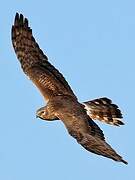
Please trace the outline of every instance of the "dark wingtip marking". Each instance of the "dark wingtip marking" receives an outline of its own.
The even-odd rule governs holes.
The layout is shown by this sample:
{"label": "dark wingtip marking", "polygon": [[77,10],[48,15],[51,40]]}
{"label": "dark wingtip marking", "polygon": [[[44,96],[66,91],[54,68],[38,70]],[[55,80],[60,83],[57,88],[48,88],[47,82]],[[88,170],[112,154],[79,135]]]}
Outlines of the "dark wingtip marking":
{"label": "dark wingtip marking", "polygon": [[16,13],[15,18],[14,25],[18,26],[16,25],[18,25],[19,17],[19,13]]}
{"label": "dark wingtip marking", "polygon": [[22,14],[20,14],[19,23],[20,26],[23,26],[24,20],[24,18]]}
{"label": "dark wingtip marking", "polygon": [[17,19],[19,19],[19,13],[17,11],[15,17]]}
{"label": "dark wingtip marking", "polygon": [[24,20],[24,26],[27,27],[28,27],[28,19],[26,17]]}
{"label": "dark wingtip marking", "polygon": [[21,26],[28,27],[28,19],[26,18],[24,18],[23,14],[19,14],[18,11],[15,16],[14,25],[15,26]]}
{"label": "dark wingtip marking", "polygon": [[122,162],[127,165],[128,163],[128,162],[122,159],[121,162]]}

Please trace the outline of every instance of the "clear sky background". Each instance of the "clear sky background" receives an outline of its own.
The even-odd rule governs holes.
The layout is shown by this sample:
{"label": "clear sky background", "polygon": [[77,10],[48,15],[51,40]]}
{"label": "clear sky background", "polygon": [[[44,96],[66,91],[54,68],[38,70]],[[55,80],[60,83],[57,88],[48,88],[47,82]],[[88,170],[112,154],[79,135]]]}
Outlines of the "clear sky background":
{"label": "clear sky background", "polygon": [[[15,0],[5,0],[1,2],[0,13],[0,33],[0,95],[0,180],[35,180],[39,179],[54,180],[91,180],[105,179],[114,180],[130,180],[135,179],[135,145],[134,141],[135,135],[135,114],[135,84],[134,80],[135,76],[135,0],[115,0],[111,1],[105,0],[97,0],[93,1],[89,0],[70,0],[66,1],[62,0],[25,0],[21,1]],[[80,101],[84,101],[95,98],[107,96],[120,106],[124,115],[125,126],[119,128],[106,125],[97,122],[103,130],[107,140],[130,164],[127,166],[121,163],[117,163],[109,159],[98,156],[88,152],[79,145],[73,138],[69,136],[64,126],[61,121],[47,122],[35,118],[35,113],[37,109],[44,105],[43,99],[38,91],[23,73],[18,62],[12,47],[10,32],[14,17],[16,12],[21,12],[28,18],[34,35],[40,46],[48,56],[51,63],[57,67],[64,75],[74,90]]]}

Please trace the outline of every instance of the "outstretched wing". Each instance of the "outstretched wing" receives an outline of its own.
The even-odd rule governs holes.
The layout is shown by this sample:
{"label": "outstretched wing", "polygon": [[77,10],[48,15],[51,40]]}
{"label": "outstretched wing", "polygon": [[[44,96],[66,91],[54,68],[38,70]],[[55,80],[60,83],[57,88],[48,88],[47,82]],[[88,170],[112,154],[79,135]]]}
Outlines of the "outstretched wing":
{"label": "outstretched wing", "polygon": [[49,101],[48,105],[48,109],[50,109],[58,118],[62,120],[66,127],[70,135],[74,137],[77,141],[80,144],[87,150],[93,153],[107,157],[112,159],[116,161],[122,162],[126,164],[128,163],[119,155],[116,152],[110,145],[106,143],[103,132],[102,131],[94,121],[92,121],[85,111],[84,106],[75,100],[66,96],[60,96],[55,98],[51,101]]}
{"label": "outstretched wing", "polygon": [[122,117],[122,114],[119,108],[116,104],[113,104],[111,100],[107,98],[103,97],[105,98],[101,98],[89,101],[83,103],[85,106],[86,111],[87,109],[87,114],[89,115],[91,119],[96,119],[100,121],[105,122],[105,123],[117,126],[123,125],[125,124],[121,121]]}
{"label": "outstretched wing", "polygon": [[14,49],[19,60],[21,64],[21,66],[25,74],[29,76],[29,77],[39,89],[47,101],[48,100],[52,97],[52,96],[60,94],[68,94],[76,98],[72,90],[63,76],[55,67],[50,64],[47,57],[39,47],[34,38],[32,34],[32,31],[28,24],[28,20],[21,14],[19,16],[18,12],[15,17],[14,25],[12,27],[12,41]]}
{"label": "outstretched wing", "polygon": [[[89,122],[89,126],[88,126],[86,127],[85,115],[83,118],[84,119],[79,119],[80,118],[76,117],[76,122],[75,119],[75,117],[73,117],[69,120],[71,121],[75,121],[76,126],[78,126],[79,122],[81,125],[76,131],[76,129],[71,127],[72,126],[67,127],[68,130],[71,136],[73,136],[81,146],[82,146],[88,151],[96,154],[99,155],[112,159],[115,161],[122,162],[125,164],[128,164],[107,142],[106,143],[102,130],[89,118],[88,117],[87,122]],[[87,129],[89,127],[89,132]],[[83,121],[80,123],[80,121],[80,120]],[[82,123],[83,122],[83,125]]]}

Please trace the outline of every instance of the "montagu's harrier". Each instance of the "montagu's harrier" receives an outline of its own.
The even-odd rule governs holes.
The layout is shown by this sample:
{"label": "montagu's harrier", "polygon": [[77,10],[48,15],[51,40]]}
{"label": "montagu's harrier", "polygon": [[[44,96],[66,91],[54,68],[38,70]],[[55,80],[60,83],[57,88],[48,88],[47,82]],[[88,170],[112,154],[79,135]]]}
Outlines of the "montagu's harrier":
{"label": "montagu's harrier", "polygon": [[123,163],[128,164],[125,160],[112,149],[110,145],[106,143],[104,135],[102,131],[96,124],[92,119],[95,119],[117,126],[125,124],[121,121],[122,115],[117,105],[113,104],[111,100],[107,98],[101,98],[86,102],[82,103],[79,103],[76,96],[63,76],[48,60],[47,56],[43,52],[39,47],[34,38],[32,34],[32,30],[29,26],[27,18],[24,18],[22,14],[17,13],[15,17],[14,25],[12,27],[12,42],[17,56],[21,64],[21,66],[25,74],[30,78],[40,91],[47,102],[47,105],[39,109],[36,113],[37,117],[42,119],[51,121],[60,119],[64,124],[70,135],[74,137],[77,141],[80,144],[87,150],[93,153],[104,156]]}

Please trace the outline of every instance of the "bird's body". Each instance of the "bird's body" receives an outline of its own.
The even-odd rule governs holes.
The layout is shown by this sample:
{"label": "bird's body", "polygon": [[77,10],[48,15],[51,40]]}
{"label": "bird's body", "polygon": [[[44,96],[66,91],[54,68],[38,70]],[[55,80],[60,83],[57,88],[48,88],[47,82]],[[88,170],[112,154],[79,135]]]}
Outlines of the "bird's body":
{"label": "bird's body", "polygon": [[21,65],[24,72],[33,82],[39,89],[47,102],[47,106],[40,108],[37,112],[37,116],[45,120],[52,121],[56,119],[60,119],[64,124],[70,135],[74,137],[77,141],[80,144],[86,149],[91,152],[110,158],[116,161],[122,162],[126,164],[128,163],[123,160],[121,156],[119,155],[106,143],[104,135],[102,131],[91,118],[100,120],[114,125],[121,125],[123,124],[121,120],[122,116],[120,111],[117,106],[113,104],[110,100],[106,98],[102,98],[91,101],[86,102],[83,104],[78,102],[78,100],[76,96],[63,76],[54,66],[50,64],[46,55],[44,55],[42,51],[39,47],[34,38],[31,30],[28,24],[28,20],[21,15],[16,14],[14,25],[12,27],[12,40],[14,48]]}

